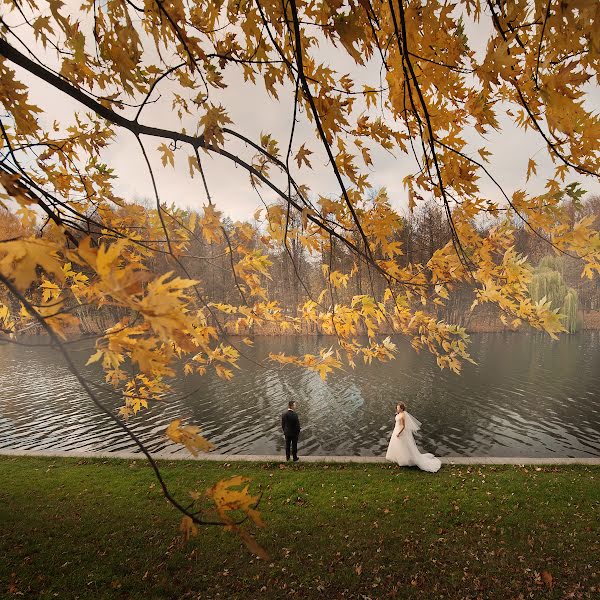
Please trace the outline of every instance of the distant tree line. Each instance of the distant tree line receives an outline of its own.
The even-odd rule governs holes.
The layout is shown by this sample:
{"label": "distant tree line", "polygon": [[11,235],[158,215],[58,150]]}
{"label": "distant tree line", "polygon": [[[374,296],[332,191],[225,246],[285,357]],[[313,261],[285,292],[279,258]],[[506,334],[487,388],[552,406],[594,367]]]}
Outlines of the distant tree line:
{"label": "distant tree line", "polygon": [[[302,302],[309,296],[315,298],[327,287],[328,272],[354,273],[345,286],[332,287],[321,301],[324,305],[348,304],[356,296],[367,294],[381,299],[387,286],[382,276],[363,261],[359,261],[345,245],[332,243],[329,249],[320,244],[319,251],[310,253],[298,238],[301,218],[296,212],[289,215],[289,237],[284,244],[274,244],[260,233],[269,225],[255,219],[244,223],[253,233],[248,242],[267,255],[272,264],[269,279],[265,286],[269,300],[278,302],[287,315],[297,316]],[[533,269],[553,264],[560,271],[562,287],[573,290],[576,296],[576,320],[578,312],[600,311],[600,279],[582,279],[580,259],[555,251],[547,240],[533,233],[526,224],[516,222],[515,246],[518,253],[525,256]],[[215,303],[235,304],[239,298],[227,237],[209,242],[202,235],[194,233],[187,245],[188,251],[184,261],[189,275],[199,281],[206,298]],[[427,263],[436,252],[452,241],[452,234],[442,207],[431,201],[420,204],[414,211],[406,211],[397,230],[397,239],[404,253],[396,259],[403,266]],[[475,295],[469,283],[459,282],[445,303],[430,306],[425,310],[435,313],[436,318],[475,329],[498,326],[498,310],[491,305],[470,311]],[[102,330],[123,316],[123,310],[113,306],[104,308],[82,306],[78,310],[83,334]],[[40,232],[40,224],[30,223],[28,228],[18,217],[0,208],[0,241]],[[564,195],[574,222],[586,216],[593,215],[600,218],[600,195],[591,195],[581,201],[579,192]],[[135,210],[139,219],[135,227],[141,239],[157,216],[150,204],[141,200]],[[173,208],[165,213],[171,215],[175,226],[185,227],[194,214],[193,210],[177,210]],[[170,269],[167,256],[156,253],[149,267],[158,274]],[[478,223],[482,234],[494,226],[504,215],[497,213]],[[227,216],[221,222],[226,233],[234,231],[234,222]],[[556,303],[552,307],[562,309],[562,303]],[[319,333],[314,329],[305,332]]]}

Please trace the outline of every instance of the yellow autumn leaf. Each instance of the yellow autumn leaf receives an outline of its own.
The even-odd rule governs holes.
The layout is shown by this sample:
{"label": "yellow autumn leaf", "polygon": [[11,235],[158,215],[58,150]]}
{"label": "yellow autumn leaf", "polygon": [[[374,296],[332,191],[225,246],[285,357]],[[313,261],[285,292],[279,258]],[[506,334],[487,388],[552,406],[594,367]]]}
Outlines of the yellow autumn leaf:
{"label": "yellow autumn leaf", "polygon": [[167,166],[167,163],[174,167],[174,152],[167,145],[163,143],[157,148],[161,154],[161,159],[163,166]]}
{"label": "yellow autumn leaf", "polygon": [[232,370],[227,368],[220,364],[216,364],[215,366],[215,370],[217,374],[220,378],[225,380],[229,380],[233,378],[233,372]]}
{"label": "yellow autumn leaf", "polygon": [[530,181],[529,180],[531,176],[536,174],[536,169],[537,165],[536,163],[533,159],[529,159],[527,169],[526,181]]}
{"label": "yellow autumn leaf", "polygon": [[47,302],[51,299],[55,299],[60,296],[61,290],[59,286],[52,282],[44,280],[40,286],[39,286],[42,291],[42,301]]}
{"label": "yellow autumn leaf", "polygon": [[165,433],[168,438],[175,443],[185,445],[188,450],[196,457],[199,451],[208,452],[215,446],[199,434],[200,427],[190,425],[182,426],[179,418],[170,423]]}
{"label": "yellow autumn leaf", "polygon": [[227,124],[232,122],[223,106],[219,105],[220,106],[209,104],[204,114],[200,119],[200,123],[203,127],[203,133],[206,144],[214,144],[218,146],[223,145],[224,141],[222,127]]}
{"label": "yellow autumn leaf", "polygon": [[488,157],[491,156],[492,153],[488,151],[484,148],[478,149],[478,153],[485,162],[489,162]]}
{"label": "yellow autumn leaf", "polygon": [[313,152],[305,148],[305,144],[302,144],[295,156],[295,159],[300,169],[303,163],[310,168],[312,167],[308,158]]}
{"label": "yellow autumn leaf", "polygon": [[218,514],[224,522],[232,523],[234,519],[233,512],[240,511],[247,515],[258,527],[263,527],[264,523],[259,512],[256,507],[260,496],[253,496],[249,491],[249,479],[241,476],[235,476],[228,479],[222,480],[207,490],[206,495],[214,501]]}
{"label": "yellow autumn leaf", "polygon": [[40,239],[24,239],[4,242],[0,244],[0,273],[15,284],[18,290],[25,291],[37,278],[37,267],[41,268],[49,275],[53,275],[58,281],[63,282],[65,278],[61,263],[57,255],[59,248],[56,244]]}
{"label": "yellow autumn leaf", "polygon": [[222,227],[221,218],[221,213],[215,209],[212,205],[204,206],[203,213],[198,220],[198,223],[201,229],[204,238],[210,243],[220,243],[223,238],[221,227]]}

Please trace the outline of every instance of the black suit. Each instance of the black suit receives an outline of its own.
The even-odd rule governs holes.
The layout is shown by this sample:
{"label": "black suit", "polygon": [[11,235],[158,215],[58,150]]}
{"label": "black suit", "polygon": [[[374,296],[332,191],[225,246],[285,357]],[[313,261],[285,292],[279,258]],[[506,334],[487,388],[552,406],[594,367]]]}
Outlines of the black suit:
{"label": "black suit", "polygon": [[290,447],[294,460],[298,460],[297,451],[297,445],[299,434],[301,429],[298,415],[291,409],[289,409],[282,414],[282,428],[285,436],[286,444],[286,459],[290,460]]}

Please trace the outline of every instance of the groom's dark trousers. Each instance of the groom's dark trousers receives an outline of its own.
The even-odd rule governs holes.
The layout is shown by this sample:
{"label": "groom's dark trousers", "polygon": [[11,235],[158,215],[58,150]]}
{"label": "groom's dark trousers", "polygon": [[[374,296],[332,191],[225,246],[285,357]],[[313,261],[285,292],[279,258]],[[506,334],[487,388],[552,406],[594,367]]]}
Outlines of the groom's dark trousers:
{"label": "groom's dark trousers", "polygon": [[300,429],[300,424],[299,419],[295,411],[289,409],[282,414],[282,428],[285,436],[286,448],[286,459],[290,460],[290,454],[293,456],[294,460],[298,460],[297,451],[297,446]]}
{"label": "groom's dark trousers", "polygon": [[298,459],[297,452],[298,435],[292,436],[285,435],[286,449],[286,460],[290,460],[290,450],[291,448],[291,453],[295,461]]}

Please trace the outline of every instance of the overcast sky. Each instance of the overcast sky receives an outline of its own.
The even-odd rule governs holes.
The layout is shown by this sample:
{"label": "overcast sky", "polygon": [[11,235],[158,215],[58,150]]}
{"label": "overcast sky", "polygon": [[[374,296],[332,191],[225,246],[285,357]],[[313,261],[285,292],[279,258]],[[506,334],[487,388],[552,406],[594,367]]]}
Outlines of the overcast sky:
{"label": "overcast sky", "polygon": [[[494,154],[490,159],[492,172],[508,193],[524,187],[533,192],[541,192],[546,178],[553,173],[542,138],[532,132],[525,133],[512,125],[506,116],[500,121],[505,126],[500,133],[492,133],[484,139],[477,135],[466,135],[472,153],[484,146]],[[212,94],[211,101],[226,106],[234,123],[231,127],[258,142],[261,133],[270,132],[278,141],[283,155],[287,147],[293,107],[291,87],[280,92],[280,102],[271,98],[257,86],[242,81],[233,65],[226,70],[227,91]],[[203,154],[203,162],[210,190],[217,207],[235,220],[250,218],[262,203],[251,186],[247,172],[219,156]],[[129,200],[154,197],[148,172],[136,140],[130,132],[119,130],[116,140],[103,154],[103,159],[118,175],[117,192]],[[176,167],[163,168],[156,149],[163,141],[146,137],[144,141],[155,169],[161,201],[191,208],[200,208],[207,201],[199,178],[189,179],[187,147],[176,153]],[[297,181],[308,185],[313,195],[333,196],[339,194],[339,188],[327,163],[324,151],[305,115],[300,113],[294,141],[296,150],[303,142],[314,154],[310,157],[313,168],[294,169]],[[374,150],[372,154],[374,165],[370,167],[370,181],[374,187],[386,186],[394,207],[403,210],[407,204],[407,195],[402,183],[404,177],[415,170],[414,159],[398,152],[394,157],[383,151]],[[68,97],[13,65],[19,78],[30,86],[31,99],[47,112],[42,117],[47,124],[57,119],[66,124],[73,121],[73,112],[83,108]],[[147,124],[165,128],[180,129],[181,124],[171,108],[169,91],[175,89],[169,81],[163,83],[154,98],[162,94],[160,101],[148,106],[141,121]],[[379,66],[374,62],[358,73],[346,57],[329,46],[321,59],[344,72],[356,73],[357,83],[379,86]],[[471,47],[482,52],[492,25],[487,16],[478,26],[471,23],[465,16]],[[499,195],[492,183],[482,179],[480,187],[483,196],[500,201]],[[586,102],[597,111],[600,107],[600,95],[597,87],[590,86]],[[584,188],[593,193],[599,193],[598,184],[591,179],[572,176],[566,182],[581,181]],[[538,176],[526,184],[527,160],[532,157],[538,162]],[[226,149],[239,150],[248,160],[253,153],[227,140]],[[274,194],[265,188],[262,196],[267,203],[274,199]],[[184,125],[189,133],[194,127],[189,119]],[[282,176],[278,180],[282,188],[287,187]],[[79,1],[68,0],[78,6]]]}

